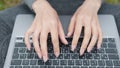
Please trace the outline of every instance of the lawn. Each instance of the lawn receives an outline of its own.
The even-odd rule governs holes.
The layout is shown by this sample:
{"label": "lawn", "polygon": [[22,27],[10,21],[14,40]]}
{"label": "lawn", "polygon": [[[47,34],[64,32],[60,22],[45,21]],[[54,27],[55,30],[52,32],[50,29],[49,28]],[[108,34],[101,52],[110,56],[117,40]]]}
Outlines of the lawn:
{"label": "lawn", "polygon": [[[0,0],[0,10],[2,10],[9,7],[13,6],[19,3],[21,1],[19,0]],[[114,4],[120,4],[120,0],[105,0],[106,2]]]}

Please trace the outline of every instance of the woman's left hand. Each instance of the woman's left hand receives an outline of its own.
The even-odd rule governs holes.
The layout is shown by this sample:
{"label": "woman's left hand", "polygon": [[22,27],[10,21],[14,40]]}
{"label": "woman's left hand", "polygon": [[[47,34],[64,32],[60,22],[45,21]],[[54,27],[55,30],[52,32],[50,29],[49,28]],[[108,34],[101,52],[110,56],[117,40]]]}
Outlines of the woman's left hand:
{"label": "woman's left hand", "polygon": [[[81,7],[78,8],[78,9],[72,18],[68,29],[68,34],[69,38],[73,33],[73,38],[71,48],[71,49],[73,52],[76,47],[78,42],[78,40],[81,34],[82,28],[83,26],[84,28],[84,36],[82,44],[80,50],[80,55],[83,55],[86,49],[87,49],[88,52],[90,52],[96,43],[97,41],[97,48],[99,49],[101,47],[102,41],[102,33],[98,18],[98,15],[97,14],[99,9],[101,5],[101,0],[86,0]],[[89,40],[91,39],[91,41]],[[88,49],[87,47],[88,45]],[[90,44],[89,42],[90,41]]]}

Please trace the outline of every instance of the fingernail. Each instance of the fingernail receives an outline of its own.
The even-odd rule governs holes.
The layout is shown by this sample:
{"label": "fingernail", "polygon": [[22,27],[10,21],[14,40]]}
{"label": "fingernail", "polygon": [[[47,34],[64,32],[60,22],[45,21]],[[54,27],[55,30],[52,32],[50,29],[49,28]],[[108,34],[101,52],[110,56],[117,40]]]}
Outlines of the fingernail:
{"label": "fingernail", "polygon": [[65,43],[67,46],[68,42],[68,41],[66,41]]}
{"label": "fingernail", "polygon": [[80,54],[82,56],[84,52],[84,49],[81,49]]}
{"label": "fingernail", "polygon": [[97,49],[100,49],[101,47],[101,45],[99,43]]}
{"label": "fingernail", "polygon": [[42,58],[41,54],[39,53],[38,55],[40,59]]}
{"label": "fingernail", "polygon": [[70,37],[70,32],[66,35],[69,37]]}
{"label": "fingernail", "polygon": [[74,46],[76,45],[72,45],[71,50],[74,51],[76,47]]}
{"label": "fingernail", "polygon": [[28,48],[29,52],[31,49],[29,46]]}
{"label": "fingernail", "polygon": [[91,48],[88,48],[87,51],[90,52],[91,52]]}
{"label": "fingernail", "polygon": [[43,56],[43,60],[45,63],[48,59],[46,56]]}
{"label": "fingernail", "polygon": [[59,52],[55,52],[55,56],[58,57],[60,53]]}

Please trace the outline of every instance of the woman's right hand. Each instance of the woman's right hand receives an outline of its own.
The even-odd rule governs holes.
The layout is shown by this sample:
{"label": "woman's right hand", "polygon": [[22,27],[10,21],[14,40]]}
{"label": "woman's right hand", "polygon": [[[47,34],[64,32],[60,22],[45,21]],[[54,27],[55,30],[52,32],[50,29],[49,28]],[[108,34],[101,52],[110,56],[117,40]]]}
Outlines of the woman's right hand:
{"label": "woman's right hand", "polygon": [[34,20],[31,26],[28,30],[25,35],[25,43],[29,51],[31,47],[29,40],[30,35],[32,35],[33,44],[36,52],[38,54],[39,58],[43,58],[43,59],[45,63],[48,59],[47,44],[48,33],[52,34],[51,35],[53,46],[55,56],[58,57],[60,53],[59,44],[59,37],[60,39],[64,44],[68,44],[67,40],[65,39],[65,35],[60,21],[58,16],[56,12],[46,0],[36,0],[38,1],[34,2],[33,7],[34,12],[35,10],[36,15]]}

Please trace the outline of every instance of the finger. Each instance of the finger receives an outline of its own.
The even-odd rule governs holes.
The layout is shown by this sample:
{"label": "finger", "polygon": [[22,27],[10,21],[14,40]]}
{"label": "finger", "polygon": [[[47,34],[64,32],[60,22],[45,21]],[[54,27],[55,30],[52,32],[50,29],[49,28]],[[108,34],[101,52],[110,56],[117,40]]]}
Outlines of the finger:
{"label": "finger", "polygon": [[67,40],[65,38],[64,30],[63,30],[60,20],[59,23],[59,35],[62,42],[62,43],[67,44],[68,44]]}
{"label": "finger", "polygon": [[41,57],[42,59],[42,54],[40,48],[38,39],[39,37],[39,33],[40,35],[39,31],[36,30],[34,34],[33,35],[33,41],[34,47],[36,52],[40,59]]}
{"label": "finger", "polygon": [[95,45],[97,41],[98,37],[98,33],[97,28],[98,30],[97,25],[95,20],[91,23],[93,23],[92,26],[92,38],[90,43],[87,49],[88,52],[90,52]]}
{"label": "finger", "polygon": [[100,49],[101,47],[102,42],[103,38],[102,40],[103,37],[102,32],[98,18],[97,19],[98,24],[97,22],[98,27],[97,25],[98,29],[98,39],[97,48]]}
{"label": "finger", "polygon": [[25,43],[29,51],[31,47],[30,42],[29,36],[30,38],[30,36],[33,32],[35,27],[36,21],[36,16],[31,26],[25,34]]}
{"label": "finger", "polygon": [[85,33],[84,37],[80,51],[80,55],[83,55],[85,50],[86,50],[88,44],[91,36],[91,29],[90,24],[86,24],[85,27],[84,35]]}
{"label": "finger", "polygon": [[71,49],[73,52],[76,47],[81,33],[82,27],[82,22],[78,20],[76,23],[75,30],[73,37],[72,43],[71,47],[72,45]]}
{"label": "finger", "polygon": [[56,56],[57,58],[59,56],[60,52],[59,47],[59,43],[58,34],[57,27],[53,27],[51,30],[52,44],[53,42],[54,53]]}
{"label": "finger", "polygon": [[45,62],[49,59],[48,58],[47,45],[47,41],[48,33],[46,30],[42,30],[41,33],[40,38],[40,42],[42,54],[44,62]]}
{"label": "finger", "polygon": [[67,36],[69,37],[73,34],[75,26],[75,14],[71,19],[68,29],[68,33]]}

